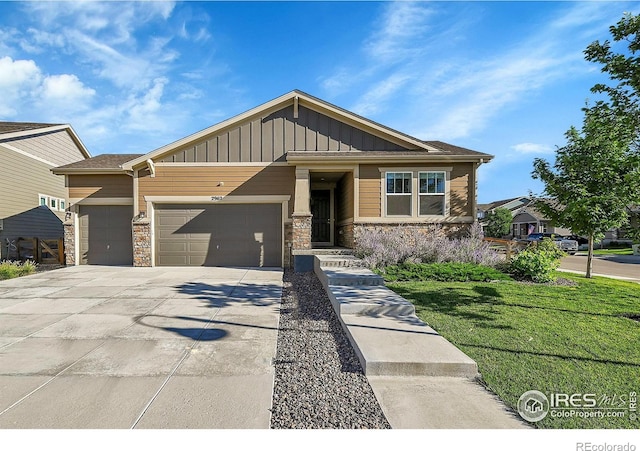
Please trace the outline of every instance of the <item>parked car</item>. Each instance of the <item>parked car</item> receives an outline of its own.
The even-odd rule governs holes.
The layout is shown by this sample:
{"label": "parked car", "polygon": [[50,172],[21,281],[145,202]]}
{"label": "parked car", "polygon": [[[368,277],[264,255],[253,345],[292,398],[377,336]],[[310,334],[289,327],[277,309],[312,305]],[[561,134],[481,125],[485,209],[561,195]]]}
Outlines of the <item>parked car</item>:
{"label": "parked car", "polygon": [[574,235],[569,235],[571,236],[566,236],[565,239],[567,239],[574,240],[578,242],[578,245],[584,245],[588,244],[588,239],[582,236]]}
{"label": "parked car", "polygon": [[556,245],[563,251],[571,255],[575,255],[578,250],[578,241],[572,239],[568,239],[556,234],[548,233],[533,233],[528,236],[526,240],[530,242],[535,241],[540,241],[545,238],[549,238],[553,240]]}

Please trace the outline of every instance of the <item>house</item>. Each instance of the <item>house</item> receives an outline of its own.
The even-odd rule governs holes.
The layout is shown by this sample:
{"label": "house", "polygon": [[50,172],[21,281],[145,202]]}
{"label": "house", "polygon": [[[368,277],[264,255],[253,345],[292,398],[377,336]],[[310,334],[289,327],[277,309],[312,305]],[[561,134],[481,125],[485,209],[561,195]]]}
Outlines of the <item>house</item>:
{"label": "house", "polygon": [[486,218],[489,213],[493,213],[496,209],[501,208],[509,209],[512,213],[512,215],[519,209],[527,205],[531,202],[531,198],[524,196],[496,201],[486,204],[478,204],[478,220],[482,220]]}
{"label": "house", "polygon": [[511,226],[513,239],[523,239],[532,233],[551,233],[564,236],[573,234],[570,229],[555,226],[552,221],[539,211],[532,206],[528,205],[521,208],[515,212]]}
{"label": "house", "polygon": [[14,122],[0,122],[0,191],[3,201],[0,205],[0,259],[15,258],[15,239],[23,238],[59,239],[63,236],[63,222],[68,201],[64,178],[51,174],[52,168],[90,158],[90,154],[70,125]]}
{"label": "house", "polygon": [[136,266],[175,265],[250,266],[286,266],[307,264],[314,247],[353,247],[360,230],[373,227],[409,226],[422,228],[437,222],[450,232],[465,228],[476,220],[476,172],[479,165],[491,160],[493,156],[438,141],[422,141],[296,90],[199,132],[143,155],[105,155],[55,168],[54,173],[67,177],[72,214],[64,226],[68,264],[132,264]]}

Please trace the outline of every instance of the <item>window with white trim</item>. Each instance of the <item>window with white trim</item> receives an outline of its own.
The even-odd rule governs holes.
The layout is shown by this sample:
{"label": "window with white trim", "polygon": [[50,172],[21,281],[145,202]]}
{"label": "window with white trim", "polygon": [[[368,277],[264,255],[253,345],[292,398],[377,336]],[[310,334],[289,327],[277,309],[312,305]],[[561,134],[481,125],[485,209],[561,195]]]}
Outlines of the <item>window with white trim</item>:
{"label": "window with white trim", "polygon": [[420,216],[432,216],[434,215],[443,216],[445,211],[445,188],[446,172],[419,172],[418,176],[419,178],[419,200],[418,207]]}
{"label": "window with white trim", "polygon": [[386,216],[412,216],[412,172],[386,172]]}
{"label": "window with white trim", "polygon": [[65,199],[58,198],[54,196],[39,194],[38,197],[38,205],[46,207],[54,211],[65,211],[66,207],[66,203]]}

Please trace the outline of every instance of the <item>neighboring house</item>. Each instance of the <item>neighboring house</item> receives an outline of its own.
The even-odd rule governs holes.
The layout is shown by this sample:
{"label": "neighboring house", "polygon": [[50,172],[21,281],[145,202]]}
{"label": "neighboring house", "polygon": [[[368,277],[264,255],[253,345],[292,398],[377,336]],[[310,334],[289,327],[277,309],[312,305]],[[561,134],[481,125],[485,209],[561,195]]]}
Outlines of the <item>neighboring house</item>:
{"label": "neighboring house", "polygon": [[437,222],[450,232],[467,227],[476,220],[476,173],[478,166],[494,156],[435,141],[422,141],[374,122],[299,91],[293,91],[235,117],[141,156],[106,155],[56,168],[53,173],[67,176],[72,215],[64,225],[68,264],[132,264],[136,266],[175,265],[250,266],[287,266],[308,261],[314,247],[342,246],[352,248],[359,232],[365,228],[401,225],[423,228]]}
{"label": "neighboring house", "polygon": [[89,158],[91,156],[70,125],[11,122],[0,122],[0,195],[2,199],[0,206],[0,232],[1,258],[15,257],[14,243],[17,238],[57,239],[63,236],[63,222],[68,201],[64,178],[51,174],[51,168]]}
{"label": "neighboring house", "polygon": [[551,222],[552,221],[532,206],[523,207],[515,213],[512,224],[512,236],[516,239],[523,239],[532,233],[552,233],[563,236],[572,234],[571,230],[566,228],[557,227]]}

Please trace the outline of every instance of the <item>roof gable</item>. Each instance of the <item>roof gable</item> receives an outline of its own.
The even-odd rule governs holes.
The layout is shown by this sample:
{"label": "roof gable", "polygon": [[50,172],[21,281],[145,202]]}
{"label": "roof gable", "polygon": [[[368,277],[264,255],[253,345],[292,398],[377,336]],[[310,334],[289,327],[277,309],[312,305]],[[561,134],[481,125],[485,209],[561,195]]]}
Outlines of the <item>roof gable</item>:
{"label": "roof gable", "polygon": [[[438,151],[427,143],[352,113],[302,92],[296,90],[239,115],[151,152],[124,165],[125,170],[142,164],[148,159],[158,161],[276,161],[289,151],[325,150],[346,151],[381,150],[415,150]],[[267,142],[271,139],[277,141],[275,146],[260,146],[260,160],[258,156],[257,142]],[[213,148],[217,154],[213,160]],[[225,155],[227,151],[231,152],[230,156]]]}
{"label": "roof gable", "polygon": [[70,163],[92,157],[87,149],[69,124],[52,124],[5,122],[0,122],[0,145],[8,149],[57,166]]}

